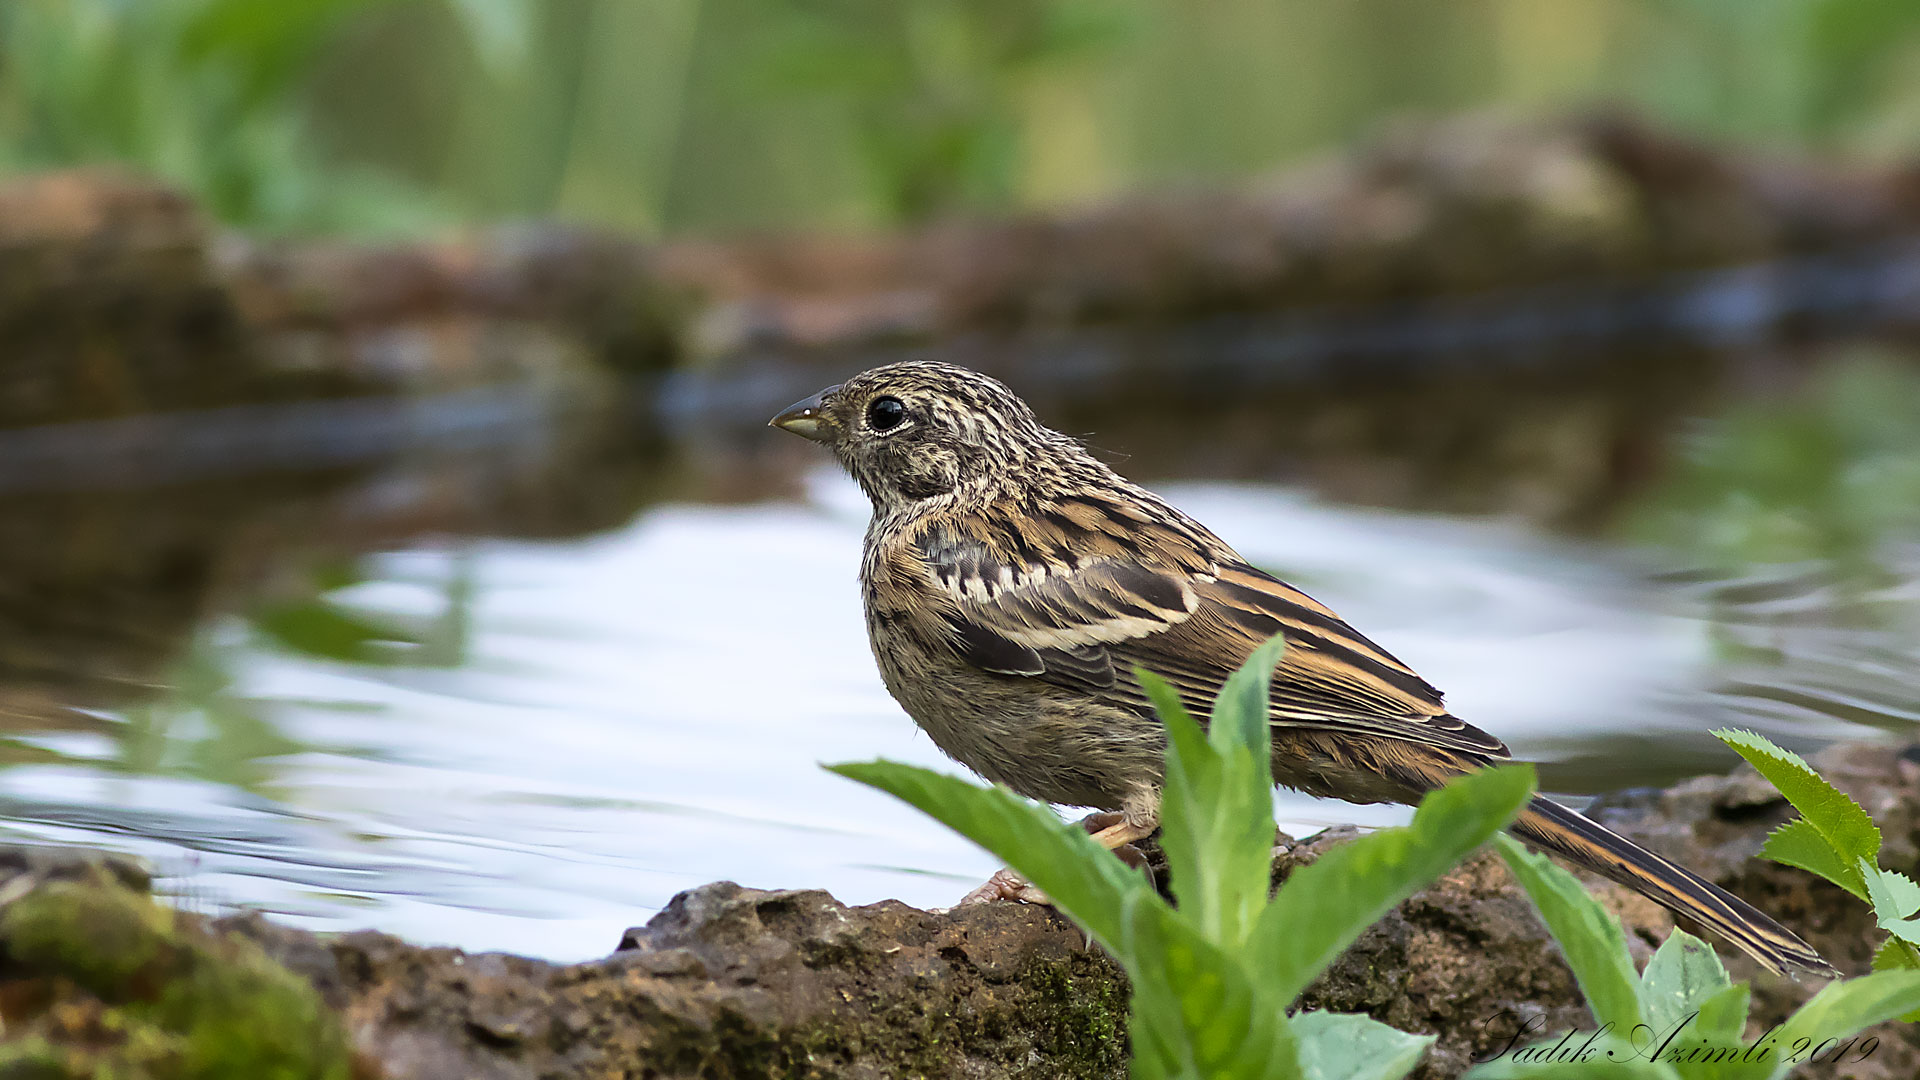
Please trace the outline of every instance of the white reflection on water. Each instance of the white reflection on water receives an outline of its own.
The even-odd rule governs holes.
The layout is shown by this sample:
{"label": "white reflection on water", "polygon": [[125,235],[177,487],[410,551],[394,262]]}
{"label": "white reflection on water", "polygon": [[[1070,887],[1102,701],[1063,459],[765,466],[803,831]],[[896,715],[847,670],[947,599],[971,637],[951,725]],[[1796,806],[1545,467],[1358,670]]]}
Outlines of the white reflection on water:
{"label": "white reflection on water", "polygon": [[[267,702],[283,733],[309,750],[275,759],[267,796],[191,779],[132,776],[82,765],[22,766],[0,773],[6,835],[112,845],[154,858],[189,906],[253,905],[314,928],[378,927],[416,940],[572,959],[600,955],[679,890],[720,878],[760,887],[823,887],[852,904],[894,897],[925,907],[949,903],[996,862],[912,810],[817,768],[819,763],[879,756],[951,768],[884,693],[869,658],[854,580],[867,507],[844,478],[821,472],[805,504],[654,508],[612,534],[563,543],[469,542],[373,556],[366,581],[333,597],[363,611],[431,615],[457,562],[474,580],[470,660],[458,668],[359,667],[269,651],[231,627],[218,628],[238,694]],[[1643,576],[1607,550],[1539,536],[1519,527],[1326,506],[1288,492],[1248,486],[1182,486],[1168,493],[1256,561],[1289,576],[1449,692],[1455,712],[1507,739],[1519,756],[1549,756],[1579,738],[1699,728],[1710,657],[1702,623],[1665,613]],[[1282,822],[1297,833],[1329,822],[1395,823],[1404,811],[1281,797]],[[108,753],[95,736],[70,736],[58,749],[80,758]]]}

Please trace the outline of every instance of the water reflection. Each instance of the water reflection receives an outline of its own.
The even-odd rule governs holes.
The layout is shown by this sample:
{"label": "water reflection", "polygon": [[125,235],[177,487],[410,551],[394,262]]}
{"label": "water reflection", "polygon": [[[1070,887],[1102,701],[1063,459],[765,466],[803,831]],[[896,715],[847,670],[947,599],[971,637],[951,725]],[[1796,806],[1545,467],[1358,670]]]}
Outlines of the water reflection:
{"label": "water reflection", "polygon": [[[244,903],[317,928],[376,926],[418,939],[563,957],[598,955],[676,891],[711,879],[828,888],[846,900],[946,904],[993,866],[980,852],[885,798],[820,771],[817,763],[880,756],[949,767],[881,690],[864,638],[854,579],[866,505],[843,477],[819,470],[775,501],[779,480],[725,462],[699,474],[633,453],[523,452],[462,454],[377,471],[127,491],[12,496],[0,523],[10,573],[0,603],[0,838],[104,845],[152,857],[181,902],[209,909]],[[1706,730],[1724,723],[1759,729],[1791,747],[1915,726],[1920,706],[1920,546],[1903,546],[1901,527],[1879,527],[1869,543],[1779,562],[1715,557],[1747,490],[1771,490],[1739,473],[1757,456],[1736,425],[1720,428],[1644,519],[1682,530],[1645,549],[1546,534],[1522,524],[1338,507],[1271,484],[1158,485],[1255,559],[1314,592],[1447,690],[1454,709],[1539,761],[1548,787],[1574,794],[1663,782],[1728,763]],[[1801,487],[1780,487],[1760,516],[1820,515],[1825,487],[1903,473],[1904,430],[1885,423]],[[1281,798],[1289,827],[1398,821],[1401,811]],[[1900,506],[1878,506],[1873,522],[1904,522]]]}

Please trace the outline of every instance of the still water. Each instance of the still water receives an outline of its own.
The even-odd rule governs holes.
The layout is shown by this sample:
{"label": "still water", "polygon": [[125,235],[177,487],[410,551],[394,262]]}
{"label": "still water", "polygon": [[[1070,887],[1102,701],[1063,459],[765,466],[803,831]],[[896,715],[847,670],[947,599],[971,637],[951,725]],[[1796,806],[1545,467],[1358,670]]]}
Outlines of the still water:
{"label": "still water", "polygon": [[[603,954],[680,890],[721,878],[761,887],[820,887],[853,904],[894,897],[922,906],[950,904],[996,863],[915,812],[819,769],[820,763],[881,757],[940,766],[944,760],[883,692],[867,650],[854,579],[867,506],[845,478],[824,469],[807,475],[799,496],[728,505],[667,501],[591,534],[539,541],[443,534],[357,555],[291,608],[214,606],[188,623],[176,661],[121,700],[36,711],[6,690],[8,767],[0,770],[0,839],[107,846],[151,859],[177,902],[204,911],[247,905],[314,929],[380,928],[416,940],[574,960]],[[1507,739],[1518,756],[1549,762],[1547,786],[1578,793],[1663,781],[1726,763],[1704,731],[1726,723],[1759,728],[1796,747],[1913,724],[1920,676],[1904,626],[1827,618],[1820,579],[1787,567],[1767,577],[1725,581],[1663,574],[1642,554],[1511,524],[1348,508],[1275,486],[1185,483],[1161,488],[1252,558],[1309,590],[1448,691],[1455,712]],[[1403,812],[1280,796],[1280,818],[1295,834],[1336,822],[1395,823]],[[1854,598],[1882,614],[1915,609],[1911,585]]]}

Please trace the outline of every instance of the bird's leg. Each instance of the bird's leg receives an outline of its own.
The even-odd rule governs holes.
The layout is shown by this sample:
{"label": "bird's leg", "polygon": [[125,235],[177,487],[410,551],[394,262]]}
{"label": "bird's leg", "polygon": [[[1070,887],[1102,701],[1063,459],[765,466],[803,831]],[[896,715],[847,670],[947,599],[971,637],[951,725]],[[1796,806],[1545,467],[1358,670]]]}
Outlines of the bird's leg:
{"label": "bird's leg", "polygon": [[[1154,833],[1158,822],[1141,822],[1122,812],[1095,812],[1078,822],[1097,843],[1111,851],[1129,866],[1152,873],[1144,855],[1133,843]],[[999,900],[1011,900],[1052,906],[1046,894],[1010,868],[1003,868],[961,899],[961,905]]]}
{"label": "bird's leg", "polygon": [[1133,843],[1152,834],[1157,827],[1157,823],[1142,823],[1127,820],[1122,814],[1100,815],[1122,819],[1097,831],[1090,830],[1091,838],[1110,850],[1131,849],[1138,855],[1137,849],[1132,848]]}

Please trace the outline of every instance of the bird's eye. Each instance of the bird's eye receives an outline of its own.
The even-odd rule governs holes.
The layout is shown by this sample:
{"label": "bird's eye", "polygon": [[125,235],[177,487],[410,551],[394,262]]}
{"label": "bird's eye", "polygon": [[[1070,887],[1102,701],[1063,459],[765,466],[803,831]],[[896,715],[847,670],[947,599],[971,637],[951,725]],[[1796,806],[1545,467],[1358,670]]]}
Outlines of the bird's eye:
{"label": "bird's eye", "polygon": [[875,399],[868,405],[866,417],[869,428],[878,432],[888,431],[899,426],[906,419],[906,407],[897,397],[884,396]]}

